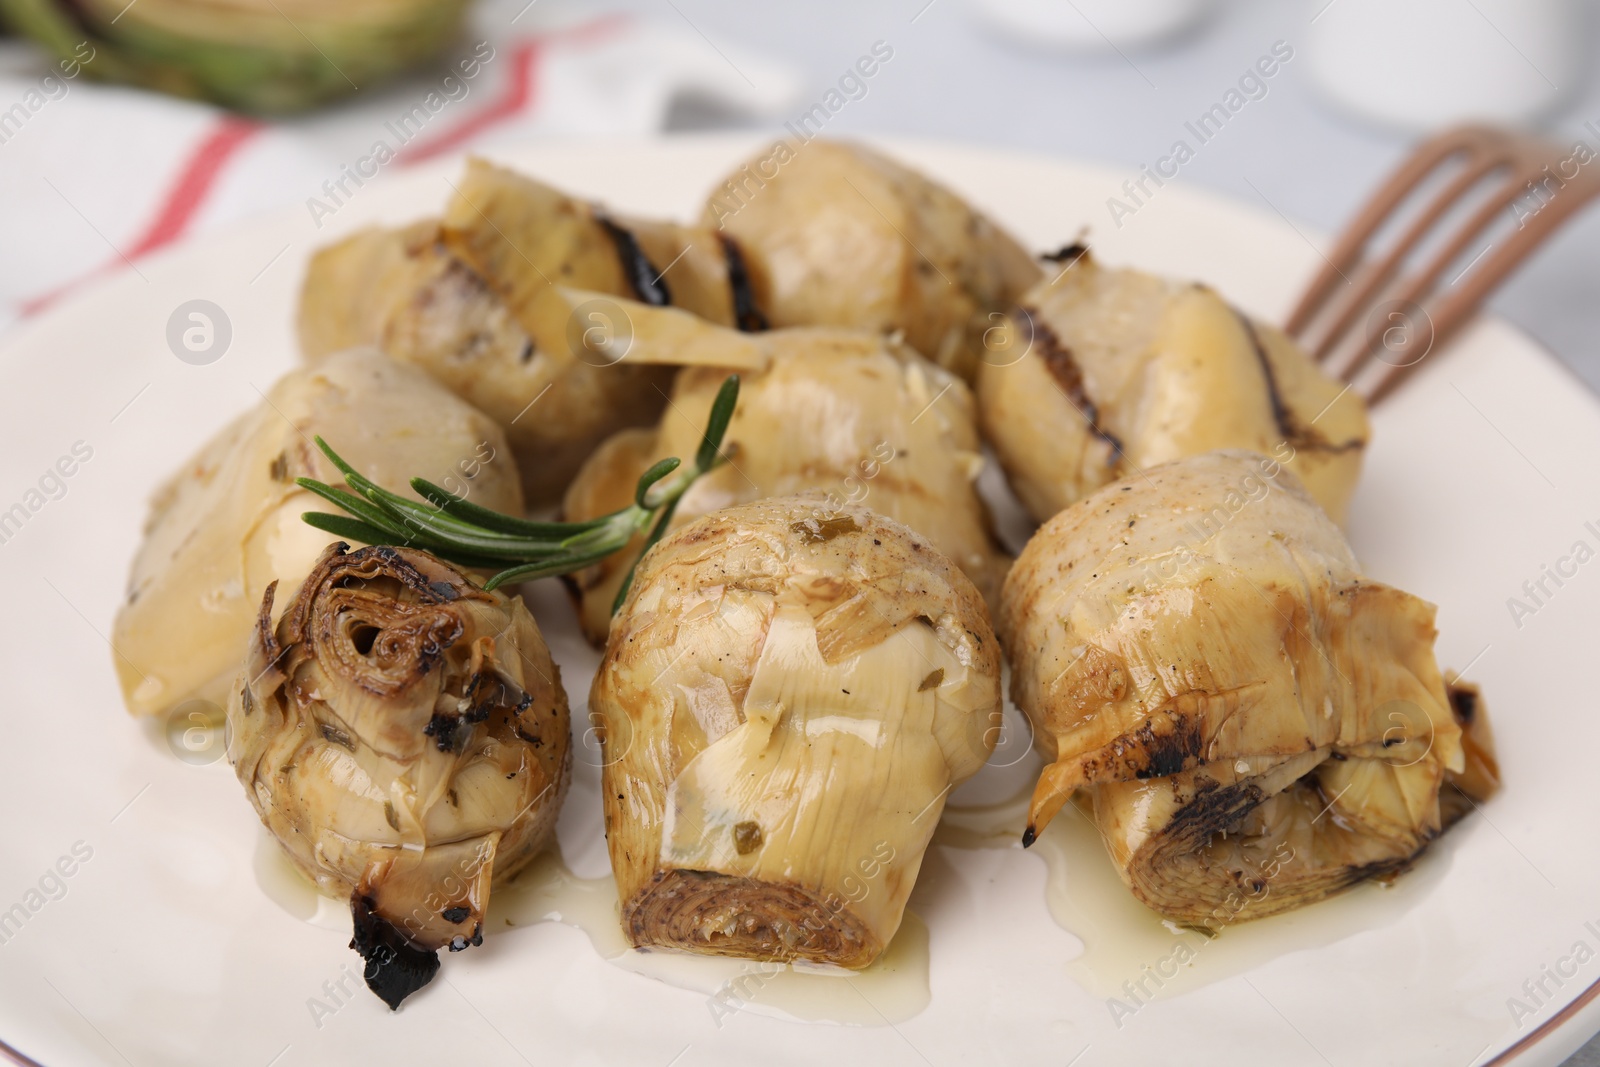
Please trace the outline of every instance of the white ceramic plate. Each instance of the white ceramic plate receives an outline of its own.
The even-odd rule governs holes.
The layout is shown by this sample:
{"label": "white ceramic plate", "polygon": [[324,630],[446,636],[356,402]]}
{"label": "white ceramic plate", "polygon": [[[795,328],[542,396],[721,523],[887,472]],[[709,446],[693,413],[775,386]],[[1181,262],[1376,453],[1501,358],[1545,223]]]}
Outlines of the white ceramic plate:
{"label": "white ceramic plate", "polygon": [[[911,906],[929,930],[931,1006],[907,1018],[856,1026],[797,1021],[761,1000],[731,1014],[711,972],[690,975],[688,991],[604,961],[582,931],[555,922],[507,930],[446,961],[441,979],[392,1016],[370,995],[330,1001],[323,988],[355,960],[337,923],[298,921],[257,884],[257,822],[225,763],[190,766],[121,709],[106,640],[152,486],[296,360],[291,323],[303,265],[314,247],[358,225],[405,220],[440,209],[455,162],[368,185],[319,230],[300,208],[151,260],[59,307],[11,337],[0,360],[0,512],[18,502],[74,444],[93,453],[0,549],[5,708],[0,738],[0,915],[20,904],[27,921],[0,931],[0,1038],[48,1067],[71,1064],[598,1063],[1012,1063],[1361,1064],[1485,1064],[1519,1043],[1516,1064],[1555,1064],[1600,1023],[1600,1002],[1564,1010],[1600,977],[1599,791],[1592,786],[1600,723],[1589,678],[1600,619],[1600,562],[1560,563],[1578,541],[1600,549],[1600,404],[1542,350],[1501,322],[1481,321],[1381,409],[1350,532],[1371,573],[1439,604],[1440,660],[1482,682],[1497,730],[1506,791],[1442,840],[1394,891],[1371,887],[1288,918],[1232,928],[1129,1018],[1107,999],[1177,938],[1146,923],[1137,939],[1118,924],[1144,921],[1104,895],[1110,863],[1086,850],[1059,876],[1061,927],[1046,904],[1046,864],[1037,853],[933,847]],[[1041,250],[1072,240],[1086,220],[1103,259],[1206,280],[1253,312],[1277,318],[1320,259],[1308,240],[1274,213],[1171,184],[1116,231],[1098,221],[1124,176],[1097,168],[965,148],[901,142],[887,147],[973,199]],[[755,145],[749,138],[705,138],[645,144],[532,148],[500,157],[541,177],[631,211],[689,215],[714,179]],[[560,826],[566,860],[587,877],[605,873],[592,755],[580,744],[577,779]],[[189,299],[214,301],[231,321],[232,341],[223,358],[202,367],[178,361],[165,340],[169,315]],[[571,691],[577,723],[594,660],[574,637],[559,596],[534,597]],[[1027,762],[987,771],[958,801],[997,795],[1030,769]],[[1570,570],[1519,620],[1507,605],[1549,566]],[[860,988],[916,1001],[916,983]]]}

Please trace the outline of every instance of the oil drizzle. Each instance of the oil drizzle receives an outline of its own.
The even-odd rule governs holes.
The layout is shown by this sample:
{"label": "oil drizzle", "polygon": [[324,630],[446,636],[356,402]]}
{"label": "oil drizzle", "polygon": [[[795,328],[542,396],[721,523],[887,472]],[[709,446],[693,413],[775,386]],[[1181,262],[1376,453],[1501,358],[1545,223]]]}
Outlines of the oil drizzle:
{"label": "oil drizzle", "polygon": [[[512,929],[547,922],[560,922],[584,931],[601,957],[618,968],[705,996],[709,1013],[720,1020],[740,1010],[775,1018],[863,1026],[893,1025],[908,1020],[926,1008],[930,1000],[928,933],[922,921],[909,910],[884,955],[860,973],[802,962],[787,964],[631,948],[623,936],[612,877],[580,878],[566,864],[555,846],[492,892],[484,932],[504,937]],[[323,894],[296,868],[269,834],[261,832],[253,869],[263,892],[295,919],[348,935],[351,922],[349,903]]]}
{"label": "oil drizzle", "polygon": [[[1086,799],[1079,795],[1044,830],[1027,854],[1040,856],[1047,866],[1046,895],[1051,918],[1085,945],[1081,954],[1063,964],[1075,981],[1094,996],[1119,999],[1131,1011],[1155,999],[1164,999],[1249,972],[1284,955],[1329,945],[1359,933],[1392,925],[1421,903],[1449,868],[1449,860],[1437,843],[1391,886],[1366,881],[1336,896],[1301,909],[1227,926],[1211,937],[1167,921],[1140,903],[1123,883],[1105,849]],[[933,843],[959,849],[1019,849],[1032,791],[1031,779],[1014,797],[991,804],[948,807]]]}

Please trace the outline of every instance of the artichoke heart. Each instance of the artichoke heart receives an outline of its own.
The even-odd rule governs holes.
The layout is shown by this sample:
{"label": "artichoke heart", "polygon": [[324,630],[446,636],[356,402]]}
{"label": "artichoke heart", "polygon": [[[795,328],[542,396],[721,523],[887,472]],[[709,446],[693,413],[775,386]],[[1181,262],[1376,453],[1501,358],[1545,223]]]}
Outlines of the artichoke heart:
{"label": "artichoke heart", "polygon": [[[743,374],[740,400],[723,445],[730,462],[696,483],[682,499],[673,519],[678,526],[717,509],[768,497],[819,491],[837,505],[860,503],[925,535],[966,573],[989,602],[994,603],[1008,562],[992,537],[987,513],[974,484],[983,464],[972,397],[964,383],[899,342],[866,332],[833,328],[778,329],[747,337],[765,368]],[[663,457],[692,455],[725,370],[690,365],[681,372],[657,429],[623,431],[604,443],[579,473],[565,496],[565,517],[580,522],[627,505],[639,475]],[[619,553],[574,576],[585,632],[594,644],[604,643],[613,602],[636,550]],[[653,328],[659,320],[678,313],[633,307],[635,350],[657,343],[704,348],[720,345],[719,336],[746,337],[702,322],[684,333]]]}
{"label": "artichoke heart", "polygon": [[744,252],[755,302],[774,326],[846,326],[887,333],[901,330],[910,345],[947,369],[970,380],[984,351],[984,336],[1041,273],[1039,266],[1014,238],[951,191],[898,162],[858,145],[816,139],[801,144],[780,141],[729,175],[710,195],[703,218],[733,237]]}
{"label": "artichoke heart", "polygon": [[1363,400],[1324,372],[1282,331],[1239,312],[1206,286],[1182,284],[1133,270],[1105,268],[1079,248],[1061,274],[1024,294],[1007,322],[994,330],[977,379],[981,423],[1019,499],[1040,523],[1091,492],[1143,468],[1217,449],[1247,449],[1268,455],[1297,474],[1314,498],[1340,522],[1357,481],[1369,432]]}
{"label": "artichoke heart", "polygon": [[1448,689],[1434,659],[1434,607],[1411,595],[1363,577],[1343,535],[1286,467],[1258,454],[1230,450],[1174,461],[1095,492],[1046,523],[1022,552],[1005,585],[999,629],[1013,662],[1013,698],[1034,725],[1037,746],[1048,762],[1033,796],[1028,843],[1078,789],[1088,790],[1097,823],[1121,876],[1139,899],[1171,920],[1202,925],[1258,917],[1311,903],[1365,878],[1402,869],[1462,811],[1461,796],[1481,800],[1499,781],[1483,710]]}
{"label": "artichoke heart", "polygon": [[265,593],[245,664],[228,705],[228,757],[260,817],[294,862],[323,892],[351,900],[355,947],[366,960],[366,982],[391,1008],[434,976],[439,948],[460,950],[480,943],[490,887],[523,867],[550,840],[570,774],[569,711],[559,671],[521,599],[483,591],[455,568],[422,551],[373,546],[351,552],[343,542],[331,545],[273,624],[275,582]]}
{"label": "artichoke heart", "polygon": [[613,217],[544,184],[476,159],[471,161],[442,217],[401,228],[364,230],[314,255],[301,294],[298,329],[305,356],[313,361],[354,345],[375,344],[396,360],[419,367],[501,424],[517,454],[530,506],[554,502],[593,447],[618,428],[647,424],[661,412],[673,371],[609,353],[605,341],[628,334],[629,324],[612,303],[603,299],[575,309],[554,286],[680,307],[714,323],[739,324],[744,272],[733,242],[703,228]]}
{"label": "artichoke heart", "polygon": [[994,748],[1000,716],[1000,658],[981,597],[961,571],[912,530],[861,507],[832,508],[819,497],[788,497],[734,507],[706,516],[668,536],[644,559],[610,640],[589,701],[603,732],[605,824],[625,934],[635,946],[659,946],[717,955],[865,967],[893,938],[948,792],[980,768]]}
{"label": "artichoke heart", "polygon": [[223,706],[264,590],[276,580],[284,603],[315,563],[331,537],[301,522],[302,512],[331,510],[321,499],[294,484],[300,475],[341,486],[344,478],[311,442],[320,434],[356,466],[383,484],[405,485],[416,475],[451,487],[487,507],[516,514],[522,507],[517,471],[499,426],[421,373],[366,349],[349,351],[283,376],[254,408],[227,426],[157,492],[132,570],[127,599],[116,616],[112,633],[119,679],[128,709],[137,715],[155,715],[195,698]]}

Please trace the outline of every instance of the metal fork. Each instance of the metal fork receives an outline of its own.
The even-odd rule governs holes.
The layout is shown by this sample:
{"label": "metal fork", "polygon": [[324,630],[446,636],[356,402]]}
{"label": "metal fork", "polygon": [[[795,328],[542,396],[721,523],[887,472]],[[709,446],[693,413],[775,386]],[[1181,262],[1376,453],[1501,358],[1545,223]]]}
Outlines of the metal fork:
{"label": "metal fork", "polygon": [[[1372,402],[1381,400],[1415,370],[1429,351],[1449,338],[1508,275],[1565,220],[1600,192],[1600,158],[1578,159],[1573,150],[1538,137],[1489,126],[1469,125],[1451,129],[1424,142],[1365,204],[1339,240],[1289,318],[1285,328],[1335,375],[1352,384]],[[1493,229],[1509,219],[1517,224],[1508,236],[1494,238],[1455,278],[1441,286],[1442,276]],[[1430,234],[1442,243],[1420,267],[1402,276],[1401,269]],[[1383,250],[1370,247],[1387,222],[1401,227],[1399,237]],[[1468,216],[1451,235],[1440,225],[1453,209]],[[1417,193],[1431,179],[1443,185],[1431,198]],[[1422,206],[1407,223],[1399,210],[1414,201]],[[1486,191],[1476,209],[1468,209],[1472,197]]]}

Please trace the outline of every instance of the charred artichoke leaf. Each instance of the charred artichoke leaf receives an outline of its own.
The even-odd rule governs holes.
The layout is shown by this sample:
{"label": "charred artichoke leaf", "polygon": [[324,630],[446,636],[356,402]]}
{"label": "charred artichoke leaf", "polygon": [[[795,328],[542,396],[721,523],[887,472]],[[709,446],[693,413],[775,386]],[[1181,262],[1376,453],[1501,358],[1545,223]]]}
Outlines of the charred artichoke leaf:
{"label": "charred artichoke leaf", "polygon": [[480,943],[491,883],[514,874],[549,842],[570,774],[568,705],[557,667],[521,599],[483,590],[453,566],[420,550],[373,546],[352,551],[341,542],[330,547],[274,623],[274,587],[268,587],[228,711],[228,757],[263,823],[300,869],[325,892],[351,900],[355,949],[365,957],[367,985],[393,1007],[434,976],[438,948],[458,950]]}

